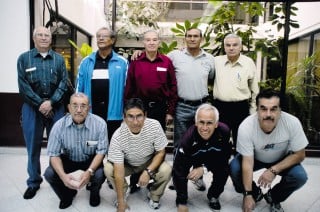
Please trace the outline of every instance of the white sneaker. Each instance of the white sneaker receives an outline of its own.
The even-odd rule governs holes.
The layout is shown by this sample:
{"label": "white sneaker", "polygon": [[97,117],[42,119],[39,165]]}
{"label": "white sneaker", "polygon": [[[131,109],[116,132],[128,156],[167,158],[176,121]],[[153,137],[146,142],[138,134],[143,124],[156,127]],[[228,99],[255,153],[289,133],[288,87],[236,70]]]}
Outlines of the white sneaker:
{"label": "white sneaker", "polygon": [[284,212],[283,208],[282,208],[280,203],[271,203],[270,211],[273,212]]}
{"label": "white sneaker", "polygon": [[[130,187],[128,187],[127,192],[126,190],[125,197],[124,198],[127,203],[127,200],[130,194]],[[118,203],[117,198],[113,201],[113,205],[116,207],[118,207]]]}
{"label": "white sneaker", "polygon": [[155,210],[160,208],[160,203],[158,202],[156,202],[151,199],[149,201],[149,205],[152,209],[156,209]]}
{"label": "white sneaker", "polygon": [[160,203],[152,200],[151,197],[150,191],[147,195],[147,196],[149,200],[149,204],[150,208],[154,209],[155,210],[160,208]]}
{"label": "white sneaker", "polygon": [[199,179],[196,181],[192,181],[194,184],[197,190],[201,191],[205,191],[206,190],[206,186],[205,183],[201,177],[200,179]]}

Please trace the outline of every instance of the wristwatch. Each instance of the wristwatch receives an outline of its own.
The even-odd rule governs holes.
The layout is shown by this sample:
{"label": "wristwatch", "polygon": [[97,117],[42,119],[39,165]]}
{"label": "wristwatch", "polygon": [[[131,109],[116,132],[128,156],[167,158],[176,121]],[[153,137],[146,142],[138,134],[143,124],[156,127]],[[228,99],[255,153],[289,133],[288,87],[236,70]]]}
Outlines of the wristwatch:
{"label": "wristwatch", "polygon": [[147,168],[146,167],[145,172],[146,170],[150,178],[154,178],[155,172]]}
{"label": "wristwatch", "polygon": [[88,168],[88,170],[91,176],[94,176],[95,172],[94,171],[92,168]]}
{"label": "wristwatch", "polygon": [[252,197],[253,193],[252,190],[250,191],[244,191],[243,194],[245,196],[251,195]]}

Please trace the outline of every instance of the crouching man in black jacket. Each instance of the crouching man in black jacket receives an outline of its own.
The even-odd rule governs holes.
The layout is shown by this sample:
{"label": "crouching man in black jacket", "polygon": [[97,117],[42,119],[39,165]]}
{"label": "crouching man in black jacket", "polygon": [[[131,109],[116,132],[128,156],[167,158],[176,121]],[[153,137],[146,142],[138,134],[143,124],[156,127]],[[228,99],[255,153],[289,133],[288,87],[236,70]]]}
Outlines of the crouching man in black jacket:
{"label": "crouching man in black jacket", "polygon": [[187,203],[188,193],[187,182],[190,180],[195,183],[204,175],[204,167],[213,173],[213,177],[212,182],[207,194],[209,201],[209,207],[214,210],[220,210],[221,206],[219,200],[219,195],[223,192],[229,173],[229,166],[228,161],[231,154],[231,146],[229,142],[230,138],[230,131],[227,125],[218,122],[219,120],[219,112],[215,107],[209,104],[203,104],[196,110],[195,121],[195,125],[190,127],[186,132],[180,141],[175,153],[173,165],[173,182],[177,193],[176,202],[178,212],[188,211]]}

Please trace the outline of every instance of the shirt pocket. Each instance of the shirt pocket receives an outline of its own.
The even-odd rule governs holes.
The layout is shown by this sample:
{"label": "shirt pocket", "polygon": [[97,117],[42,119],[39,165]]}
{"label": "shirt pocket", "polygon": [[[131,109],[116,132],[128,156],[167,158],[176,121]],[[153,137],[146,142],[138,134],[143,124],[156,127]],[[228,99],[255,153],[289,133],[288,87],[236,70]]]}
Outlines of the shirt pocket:
{"label": "shirt pocket", "polygon": [[83,149],[83,153],[86,155],[94,155],[96,152],[96,150],[98,146],[98,141],[96,140],[86,140],[88,141],[84,142],[82,147]]}

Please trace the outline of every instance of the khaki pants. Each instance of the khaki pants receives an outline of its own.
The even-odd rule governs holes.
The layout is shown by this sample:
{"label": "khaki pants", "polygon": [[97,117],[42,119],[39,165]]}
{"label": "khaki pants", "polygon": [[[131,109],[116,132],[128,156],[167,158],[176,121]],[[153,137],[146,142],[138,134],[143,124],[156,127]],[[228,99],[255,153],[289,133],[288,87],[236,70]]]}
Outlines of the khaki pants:
{"label": "khaki pants", "polygon": [[[164,161],[159,167],[156,171],[155,175],[154,182],[150,188],[151,199],[158,202],[163,194],[166,187],[171,178],[171,173],[172,169],[170,165],[166,162]],[[142,165],[137,167],[133,166],[128,165],[130,164],[125,164],[125,176],[128,176],[135,173],[139,173],[143,171],[150,163],[152,161],[148,161],[148,162]],[[104,164],[104,172],[108,180],[112,185],[115,189],[115,181],[113,168],[113,164],[108,161],[108,162]],[[126,193],[128,186],[126,179],[124,179],[124,193]]]}

